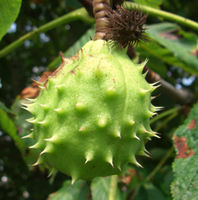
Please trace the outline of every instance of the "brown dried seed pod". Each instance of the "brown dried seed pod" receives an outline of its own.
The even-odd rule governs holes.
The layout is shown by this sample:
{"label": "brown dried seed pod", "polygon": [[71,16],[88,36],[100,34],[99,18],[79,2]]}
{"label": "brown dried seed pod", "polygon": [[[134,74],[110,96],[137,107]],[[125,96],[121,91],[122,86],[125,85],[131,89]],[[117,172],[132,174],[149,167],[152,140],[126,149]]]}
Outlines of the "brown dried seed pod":
{"label": "brown dried seed pod", "polygon": [[146,23],[147,15],[145,15],[139,10],[138,9],[134,10],[129,10],[124,8],[120,6],[116,6],[116,10],[112,9],[109,6],[107,9],[107,14],[109,21],[109,25],[106,30],[107,35],[106,33],[105,39],[108,40],[113,40],[119,43],[120,47],[124,48],[131,45],[132,47],[136,44],[141,40],[145,40],[146,38],[144,34],[143,33],[145,32],[145,28],[142,26]]}

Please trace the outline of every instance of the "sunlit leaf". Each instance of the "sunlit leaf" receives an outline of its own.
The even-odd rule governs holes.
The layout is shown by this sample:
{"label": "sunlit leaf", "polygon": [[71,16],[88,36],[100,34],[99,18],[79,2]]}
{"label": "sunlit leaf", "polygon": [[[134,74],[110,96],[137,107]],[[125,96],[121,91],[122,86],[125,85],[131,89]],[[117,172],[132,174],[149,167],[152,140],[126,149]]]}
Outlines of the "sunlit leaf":
{"label": "sunlit leaf", "polygon": [[167,74],[167,70],[164,64],[168,64],[172,66],[175,66],[183,68],[187,68],[187,65],[186,65],[178,59],[180,58],[175,57],[172,52],[168,49],[163,47],[152,40],[144,42],[141,42],[137,50],[140,54],[140,57],[144,59],[149,58],[149,60],[147,64],[151,69],[158,73],[163,77],[165,78]]}
{"label": "sunlit leaf", "polygon": [[160,24],[151,25],[147,27],[147,32],[150,37],[166,48],[173,53],[174,56],[184,63],[184,65],[178,65],[178,67],[180,67],[185,70],[193,74],[198,75],[198,57],[192,53],[197,46],[197,43],[198,39],[196,35],[191,33],[189,33],[182,31],[178,25],[170,23],[158,23]]}
{"label": "sunlit leaf", "polygon": [[11,25],[16,19],[20,10],[21,4],[21,0],[0,0],[0,41],[2,38],[7,32]]}

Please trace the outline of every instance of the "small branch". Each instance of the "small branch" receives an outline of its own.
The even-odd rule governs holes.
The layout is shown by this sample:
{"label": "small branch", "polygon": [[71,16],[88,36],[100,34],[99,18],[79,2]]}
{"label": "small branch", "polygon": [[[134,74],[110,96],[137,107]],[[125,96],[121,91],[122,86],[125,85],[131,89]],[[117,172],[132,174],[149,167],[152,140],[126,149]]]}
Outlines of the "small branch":
{"label": "small branch", "polygon": [[149,82],[153,82],[151,83],[157,82],[159,81],[161,85],[161,89],[170,96],[177,102],[181,104],[189,104],[193,102],[194,101],[194,97],[192,93],[188,90],[182,89],[177,89],[172,85],[160,77],[161,76],[157,74],[147,67],[146,66],[144,70],[147,71],[148,69],[148,73],[146,78],[148,81]]}
{"label": "small branch", "polygon": [[112,177],[111,175],[110,181],[110,185],[109,196],[108,200],[116,200],[116,193],[117,189],[118,177],[117,175],[113,175]]}
{"label": "small branch", "polygon": [[130,9],[138,8],[138,9],[142,10],[142,11],[147,13],[152,16],[160,17],[164,19],[172,21],[182,25],[188,27],[197,31],[198,31],[198,23],[192,20],[176,15],[169,12],[163,11],[159,9],[152,8],[148,6],[136,4],[137,3],[126,2],[125,4],[124,2],[124,7]]}
{"label": "small branch", "polygon": [[23,44],[26,40],[31,39],[41,33],[42,33],[46,32],[63,24],[65,24],[73,21],[80,20],[84,21],[84,22],[92,24],[94,21],[94,19],[88,16],[88,15],[85,9],[83,8],[79,8],[81,9],[76,10],[54,20],[38,28],[33,31],[26,34],[10,44],[11,45],[6,46],[4,49],[0,50],[0,58],[8,54],[13,51],[17,48],[23,45]]}

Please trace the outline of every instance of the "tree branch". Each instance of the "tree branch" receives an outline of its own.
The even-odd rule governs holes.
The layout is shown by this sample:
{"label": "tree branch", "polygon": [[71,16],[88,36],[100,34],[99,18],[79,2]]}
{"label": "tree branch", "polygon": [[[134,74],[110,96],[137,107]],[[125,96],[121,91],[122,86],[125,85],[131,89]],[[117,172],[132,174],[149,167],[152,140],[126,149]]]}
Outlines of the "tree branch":
{"label": "tree branch", "polygon": [[152,83],[157,82],[159,81],[161,85],[161,89],[170,96],[177,102],[181,104],[189,104],[193,102],[194,100],[194,96],[189,90],[183,89],[177,89],[172,85],[160,77],[160,75],[154,72],[150,69],[147,67],[145,67],[144,72],[148,71],[148,73],[146,77],[147,81]]}

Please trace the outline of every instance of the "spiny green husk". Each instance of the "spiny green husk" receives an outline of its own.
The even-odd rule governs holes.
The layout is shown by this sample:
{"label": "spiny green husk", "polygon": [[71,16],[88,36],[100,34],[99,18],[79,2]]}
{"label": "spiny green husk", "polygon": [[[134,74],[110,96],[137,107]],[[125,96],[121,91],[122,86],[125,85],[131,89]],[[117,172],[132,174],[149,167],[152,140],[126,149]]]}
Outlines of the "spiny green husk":
{"label": "spiny green husk", "polygon": [[56,75],[49,77],[46,86],[41,86],[41,91],[39,96],[26,105],[26,109],[34,116],[27,121],[34,124],[33,132],[29,135],[36,143],[29,148],[36,148],[40,153],[38,160],[35,165],[43,163],[52,169],[58,170],[68,175],[72,176],[72,180],[81,179],[91,179],[98,176],[106,176],[120,173],[127,163],[132,163],[139,165],[136,160],[135,155],[146,155],[144,144],[151,136],[157,135],[151,130],[149,120],[154,115],[157,108],[151,104],[151,92],[157,87],[147,83],[142,73],[145,63],[139,65],[132,62],[128,57],[125,50],[119,49],[108,42],[101,40],[88,42],[79,52],[75,57],[69,59],[65,59]]}

